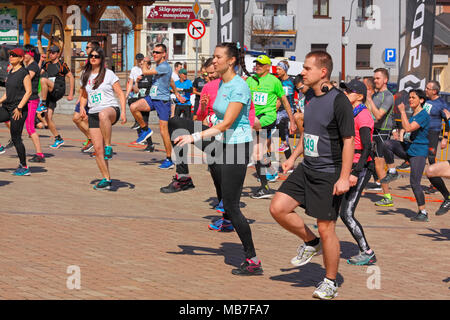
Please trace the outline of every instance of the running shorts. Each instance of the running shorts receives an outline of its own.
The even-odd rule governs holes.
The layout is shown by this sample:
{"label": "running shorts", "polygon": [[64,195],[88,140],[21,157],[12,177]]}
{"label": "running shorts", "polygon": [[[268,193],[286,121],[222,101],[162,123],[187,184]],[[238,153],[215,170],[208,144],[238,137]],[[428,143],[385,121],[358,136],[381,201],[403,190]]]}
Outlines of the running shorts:
{"label": "running shorts", "polygon": [[[99,113],[89,113],[88,116],[88,120],[89,128],[100,128],[100,126]],[[116,118],[112,125],[116,124],[120,117],[121,112],[119,108],[117,107],[110,107],[113,108],[116,112]]]}

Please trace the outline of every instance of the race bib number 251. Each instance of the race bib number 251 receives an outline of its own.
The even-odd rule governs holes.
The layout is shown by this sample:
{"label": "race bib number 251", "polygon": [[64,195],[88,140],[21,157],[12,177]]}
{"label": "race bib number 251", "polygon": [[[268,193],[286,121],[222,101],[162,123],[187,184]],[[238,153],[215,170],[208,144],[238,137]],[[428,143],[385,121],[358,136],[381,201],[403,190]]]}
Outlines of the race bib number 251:
{"label": "race bib number 251", "polygon": [[318,146],[319,136],[317,136],[309,134],[305,134],[304,137],[304,155],[306,156],[315,157],[319,157],[318,148]]}

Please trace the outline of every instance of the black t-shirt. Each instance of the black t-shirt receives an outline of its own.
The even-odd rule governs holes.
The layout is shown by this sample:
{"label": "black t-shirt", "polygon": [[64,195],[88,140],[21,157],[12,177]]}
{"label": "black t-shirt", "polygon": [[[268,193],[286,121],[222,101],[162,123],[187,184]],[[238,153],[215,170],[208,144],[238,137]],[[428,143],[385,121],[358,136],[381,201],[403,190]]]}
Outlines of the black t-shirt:
{"label": "black t-shirt", "polygon": [[323,172],[335,173],[339,171],[342,163],[343,137],[350,137],[355,135],[353,111],[352,105],[344,93],[333,87],[329,92],[320,96],[314,96],[309,103],[305,105],[304,124],[304,158],[303,165],[310,169]]}
{"label": "black t-shirt", "polygon": [[[196,88],[197,91],[200,92],[204,89],[203,88],[206,84],[207,83],[205,79],[201,77],[199,77],[195,79],[193,83],[193,87]],[[200,97],[199,95],[195,95],[195,107],[198,107],[200,102]]]}
{"label": "black t-shirt", "polygon": [[35,74],[32,79],[31,81],[32,85],[32,94],[29,100],[34,100],[39,99],[38,90],[39,86],[40,74],[40,69],[38,65],[34,60],[33,62],[25,68],[29,71],[33,71]]}
{"label": "black t-shirt", "polygon": [[54,82],[57,83],[66,85],[65,84],[65,77],[70,71],[70,70],[66,63],[59,61],[56,63],[52,63],[51,61],[47,61],[43,66],[43,68],[46,72],[48,76],[49,80],[54,78]]}
{"label": "black t-shirt", "polygon": [[142,78],[137,83],[139,90],[138,96],[141,98],[149,95],[151,87],[152,87],[153,77],[152,75],[142,75]]}
{"label": "black t-shirt", "polygon": [[[24,78],[29,74],[27,70],[23,67],[14,72],[9,71],[5,86],[6,88],[6,95],[7,97],[4,103],[4,105],[8,110],[12,110],[16,108],[19,104],[25,94],[25,88],[23,84]],[[27,109],[27,104],[25,104],[24,109]]]}

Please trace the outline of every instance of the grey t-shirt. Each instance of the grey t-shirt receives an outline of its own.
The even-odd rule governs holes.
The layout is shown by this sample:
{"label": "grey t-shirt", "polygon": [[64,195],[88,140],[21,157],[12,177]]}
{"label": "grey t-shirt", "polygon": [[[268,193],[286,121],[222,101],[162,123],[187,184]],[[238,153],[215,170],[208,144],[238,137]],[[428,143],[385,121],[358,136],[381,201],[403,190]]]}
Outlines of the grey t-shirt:
{"label": "grey t-shirt", "polygon": [[392,110],[394,103],[394,98],[392,94],[388,89],[384,91],[376,92],[372,97],[373,102],[378,109],[382,109],[386,112],[384,116],[379,120],[374,119],[375,123],[374,128],[381,129],[392,130],[394,123],[393,110]]}

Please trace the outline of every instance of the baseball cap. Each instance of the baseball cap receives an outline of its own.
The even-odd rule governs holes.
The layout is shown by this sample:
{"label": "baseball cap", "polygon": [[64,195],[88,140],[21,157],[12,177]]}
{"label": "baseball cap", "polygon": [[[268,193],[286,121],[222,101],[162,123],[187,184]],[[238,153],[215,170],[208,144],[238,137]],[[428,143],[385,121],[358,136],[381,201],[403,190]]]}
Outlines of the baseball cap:
{"label": "baseball cap", "polygon": [[268,56],[264,55],[259,55],[261,56],[258,56],[254,62],[258,62],[264,65],[270,65],[272,64],[270,58]]}
{"label": "baseball cap", "polygon": [[340,87],[345,90],[349,90],[350,91],[358,94],[362,94],[365,98],[367,95],[367,88],[364,83],[358,80],[354,79],[347,83],[343,82],[340,83]]}
{"label": "baseball cap", "polygon": [[139,53],[135,56],[136,60],[141,60],[145,58],[145,56],[141,53]]}
{"label": "baseball cap", "polygon": [[183,68],[184,69],[180,69],[179,72],[179,74],[186,74],[187,76],[187,70]]}
{"label": "baseball cap", "polygon": [[10,54],[11,52],[16,54],[18,56],[23,57],[25,54],[24,50],[20,48],[16,48],[12,50],[11,49]]}
{"label": "baseball cap", "polygon": [[53,45],[47,50],[50,52],[60,52],[60,48],[58,46],[54,45]]}

